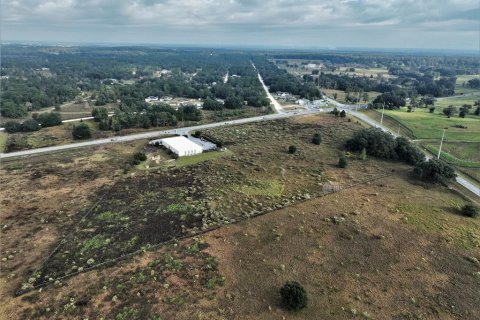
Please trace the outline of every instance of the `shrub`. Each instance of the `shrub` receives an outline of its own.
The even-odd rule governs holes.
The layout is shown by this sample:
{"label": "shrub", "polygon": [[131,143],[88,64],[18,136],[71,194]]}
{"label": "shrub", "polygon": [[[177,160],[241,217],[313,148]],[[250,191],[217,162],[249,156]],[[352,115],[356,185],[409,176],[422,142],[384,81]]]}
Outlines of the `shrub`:
{"label": "shrub", "polygon": [[19,132],[22,130],[22,126],[21,123],[14,121],[7,121],[4,126],[7,133],[14,133]]}
{"label": "shrub", "polygon": [[476,206],[472,204],[467,204],[462,207],[461,212],[464,216],[466,216],[474,218],[480,215],[480,209]]}
{"label": "shrub", "polygon": [[91,137],[91,134],[90,127],[86,124],[82,122],[79,122],[81,123],[77,125],[73,128],[72,133],[73,138],[77,140],[82,139],[87,139]]}
{"label": "shrub", "polygon": [[434,113],[435,109],[435,107],[429,107],[429,111],[430,113]]}
{"label": "shrub", "polygon": [[339,117],[346,117],[346,113],[345,110],[342,110],[339,115],[341,116]]}
{"label": "shrub", "polygon": [[147,157],[145,153],[141,152],[136,152],[138,153],[135,153],[133,157],[135,159],[133,160],[138,160],[139,162],[147,160]]}
{"label": "shrub", "polygon": [[345,156],[346,155],[341,155],[338,162],[338,166],[341,168],[346,168],[348,166],[348,162]]}
{"label": "shrub", "polygon": [[321,142],[321,137],[320,133],[316,133],[313,135],[312,142],[314,144],[319,145]]}
{"label": "shrub", "polygon": [[55,112],[52,112],[48,113],[42,113],[38,115],[36,120],[40,123],[42,127],[50,127],[60,125],[62,124],[62,121],[60,113]]}
{"label": "shrub", "polygon": [[280,289],[281,301],[281,306],[285,309],[294,311],[298,311],[306,307],[308,300],[307,294],[305,290],[298,282],[294,281],[289,281]]}
{"label": "shrub", "polygon": [[202,134],[203,133],[199,130],[195,131],[192,135],[193,137],[200,138]]}
{"label": "shrub", "polygon": [[454,169],[449,165],[442,161],[434,158],[427,161],[422,161],[417,164],[414,169],[414,173],[420,180],[433,183],[444,182],[454,179],[456,176]]}
{"label": "shrub", "polygon": [[39,122],[34,119],[28,119],[23,122],[21,126],[22,127],[22,131],[27,132],[37,131],[41,129]]}
{"label": "shrub", "polygon": [[297,147],[293,145],[291,145],[290,147],[289,145],[288,152],[289,154],[293,154],[297,152]]}

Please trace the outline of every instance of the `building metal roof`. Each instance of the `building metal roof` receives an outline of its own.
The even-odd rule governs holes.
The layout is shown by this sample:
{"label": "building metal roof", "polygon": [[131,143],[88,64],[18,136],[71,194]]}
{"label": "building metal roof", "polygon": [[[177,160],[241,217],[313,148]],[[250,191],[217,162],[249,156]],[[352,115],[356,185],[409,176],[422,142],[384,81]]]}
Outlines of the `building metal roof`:
{"label": "building metal roof", "polygon": [[161,139],[163,145],[171,147],[178,151],[179,153],[183,153],[184,151],[197,150],[201,152],[203,151],[203,148],[199,145],[195,143],[183,136],[176,136],[178,137],[173,137]]}

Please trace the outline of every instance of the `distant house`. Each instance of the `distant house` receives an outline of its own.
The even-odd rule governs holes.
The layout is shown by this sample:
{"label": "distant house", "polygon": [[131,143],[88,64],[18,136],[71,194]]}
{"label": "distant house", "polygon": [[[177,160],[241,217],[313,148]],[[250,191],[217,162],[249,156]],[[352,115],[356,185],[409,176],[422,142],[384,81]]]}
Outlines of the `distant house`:
{"label": "distant house", "polygon": [[145,97],[145,102],[149,103],[150,102],[155,102],[159,101],[159,98],[156,96],[150,96],[146,98]]}

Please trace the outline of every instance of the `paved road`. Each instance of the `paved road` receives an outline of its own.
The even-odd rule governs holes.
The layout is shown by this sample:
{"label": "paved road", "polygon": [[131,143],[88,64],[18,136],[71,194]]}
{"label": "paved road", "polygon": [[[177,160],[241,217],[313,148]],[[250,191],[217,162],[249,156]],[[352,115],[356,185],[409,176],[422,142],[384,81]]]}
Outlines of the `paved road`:
{"label": "paved road", "polygon": [[[259,72],[257,71],[258,77],[259,80],[267,96],[271,102],[275,109],[277,113],[284,113],[285,111],[281,105],[271,94],[268,88],[265,84]],[[253,66],[256,71],[256,66],[252,63]]]}
{"label": "paved road", "polygon": [[96,146],[111,143],[128,142],[143,139],[151,139],[159,136],[176,134],[183,135],[191,131],[224,126],[229,125],[233,125],[287,118],[297,116],[317,113],[317,111],[305,111],[301,112],[280,113],[254,117],[228,121],[187,127],[174,129],[162,130],[148,132],[116,137],[108,138],[56,146],[46,147],[7,153],[0,153],[0,159],[5,159],[18,157],[31,156],[45,153],[62,151],[72,149],[92,146]]}
{"label": "paved road", "polygon": [[[66,120],[62,120],[62,123],[77,122],[85,120],[92,120],[95,118],[91,116],[89,117],[78,118]],[[113,112],[109,112],[108,115],[108,117],[112,117],[114,114]],[[4,128],[0,128],[0,131],[4,131],[6,129]]]}
{"label": "paved road", "polygon": [[[471,181],[460,173],[461,172],[456,171],[457,176],[456,179],[457,183],[458,183],[470,191],[474,194],[480,197],[480,189],[475,183]],[[365,115],[354,111],[348,112],[353,116],[375,127],[379,128],[384,131],[391,133],[396,138],[398,134]],[[420,149],[425,155],[427,159],[431,159],[432,155],[428,153],[424,150]]]}

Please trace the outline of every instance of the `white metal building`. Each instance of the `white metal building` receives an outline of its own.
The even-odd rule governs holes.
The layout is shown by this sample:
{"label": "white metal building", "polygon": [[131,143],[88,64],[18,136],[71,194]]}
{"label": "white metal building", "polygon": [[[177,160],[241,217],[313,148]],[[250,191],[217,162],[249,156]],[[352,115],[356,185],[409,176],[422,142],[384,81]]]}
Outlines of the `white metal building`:
{"label": "white metal building", "polygon": [[174,137],[161,139],[161,144],[170,150],[175,154],[180,157],[181,156],[188,156],[198,154],[203,152],[203,147],[195,143],[183,136],[177,136],[179,137]]}

